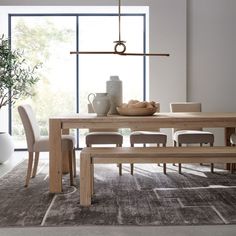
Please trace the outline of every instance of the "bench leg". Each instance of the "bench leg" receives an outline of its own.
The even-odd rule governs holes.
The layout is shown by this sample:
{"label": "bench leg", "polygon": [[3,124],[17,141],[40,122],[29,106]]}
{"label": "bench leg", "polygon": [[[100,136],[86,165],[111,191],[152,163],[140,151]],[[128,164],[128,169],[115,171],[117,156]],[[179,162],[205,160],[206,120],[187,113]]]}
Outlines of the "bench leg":
{"label": "bench leg", "polygon": [[93,196],[94,192],[94,164],[91,164],[91,196]]}
{"label": "bench leg", "polygon": [[213,163],[209,164],[211,165],[211,173],[214,173],[214,164]]}
{"label": "bench leg", "polygon": [[91,165],[91,159],[90,155],[86,154],[83,154],[83,152],[81,152],[80,157],[80,205],[85,206],[90,206],[91,204],[91,194],[92,196],[91,189],[92,189],[91,184],[92,180]]}

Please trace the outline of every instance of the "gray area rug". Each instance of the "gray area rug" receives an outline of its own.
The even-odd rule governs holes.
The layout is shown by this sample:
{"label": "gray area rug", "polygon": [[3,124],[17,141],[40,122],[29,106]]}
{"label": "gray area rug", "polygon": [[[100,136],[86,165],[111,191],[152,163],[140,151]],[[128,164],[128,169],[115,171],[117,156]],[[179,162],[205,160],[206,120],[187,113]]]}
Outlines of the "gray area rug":
{"label": "gray area rug", "polygon": [[28,188],[23,188],[24,184],[27,162],[25,161],[0,179],[0,227],[17,226],[67,226],[90,225],[196,225],[229,224],[236,224],[236,174],[230,174],[227,172],[219,169],[213,174],[209,172],[209,166],[191,165],[183,165],[183,175],[178,174],[176,166],[168,165],[168,175],[163,175],[162,168],[155,165],[135,165],[135,173],[132,177],[129,172],[129,165],[123,165],[123,176],[118,176],[118,168],[114,165],[97,165],[95,168],[95,194],[92,206],[88,208],[79,206],[79,167],[76,182],[76,187],[70,187],[68,176],[63,177],[64,192],[61,194],[50,194],[48,190],[48,164],[45,160],[40,162],[39,172],[36,178],[32,179]]}

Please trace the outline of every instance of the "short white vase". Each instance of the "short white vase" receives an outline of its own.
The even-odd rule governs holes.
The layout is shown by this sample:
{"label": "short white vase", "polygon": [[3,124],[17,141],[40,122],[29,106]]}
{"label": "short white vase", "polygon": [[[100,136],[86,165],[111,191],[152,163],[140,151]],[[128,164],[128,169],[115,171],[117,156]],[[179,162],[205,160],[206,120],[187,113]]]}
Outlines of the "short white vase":
{"label": "short white vase", "polygon": [[4,132],[0,132],[0,163],[1,164],[8,160],[12,155],[14,152],[14,147],[13,143],[12,138],[8,133]]}
{"label": "short white vase", "polygon": [[[97,116],[107,116],[107,114],[110,108],[110,99],[108,95],[108,93],[96,93],[96,95],[92,93],[88,95],[88,100],[90,104],[92,104],[94,112],[97,113]],[[91,98],[93,95],[93,99],[91,102]]]}

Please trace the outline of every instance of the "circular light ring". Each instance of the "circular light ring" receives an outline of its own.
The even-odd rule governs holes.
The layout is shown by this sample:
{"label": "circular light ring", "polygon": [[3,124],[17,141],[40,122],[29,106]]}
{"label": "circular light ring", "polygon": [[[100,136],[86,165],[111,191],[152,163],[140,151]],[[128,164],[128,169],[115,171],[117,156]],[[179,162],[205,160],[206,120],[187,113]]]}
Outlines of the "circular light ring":
{"label": "circular light ring", "polygon": [[[126,46],[124,42],[120,41],[119,41],[115,44],[114,49],[116,54],[117,53],[121,54],[125,52],[126,50]],[[119,50],[119,47],[123,49],[121,50]]]}

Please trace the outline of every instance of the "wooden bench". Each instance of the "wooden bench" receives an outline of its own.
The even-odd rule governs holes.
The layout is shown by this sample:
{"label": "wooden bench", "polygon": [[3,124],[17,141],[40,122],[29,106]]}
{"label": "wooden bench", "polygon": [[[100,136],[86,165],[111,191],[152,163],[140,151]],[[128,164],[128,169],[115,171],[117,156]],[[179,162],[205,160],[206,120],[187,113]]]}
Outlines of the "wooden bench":
{"label": "wooden bench", "polygon": [[91,206],[91,199],[93,192],[93,180],[94,164],[129,163],[236,163],[236,147],[164,147],[166,148],[148,147],[145,148],[141,147],[135,147],[103,148],[85,148],[81,151],[80,156],[80,204],[83,206]]}

